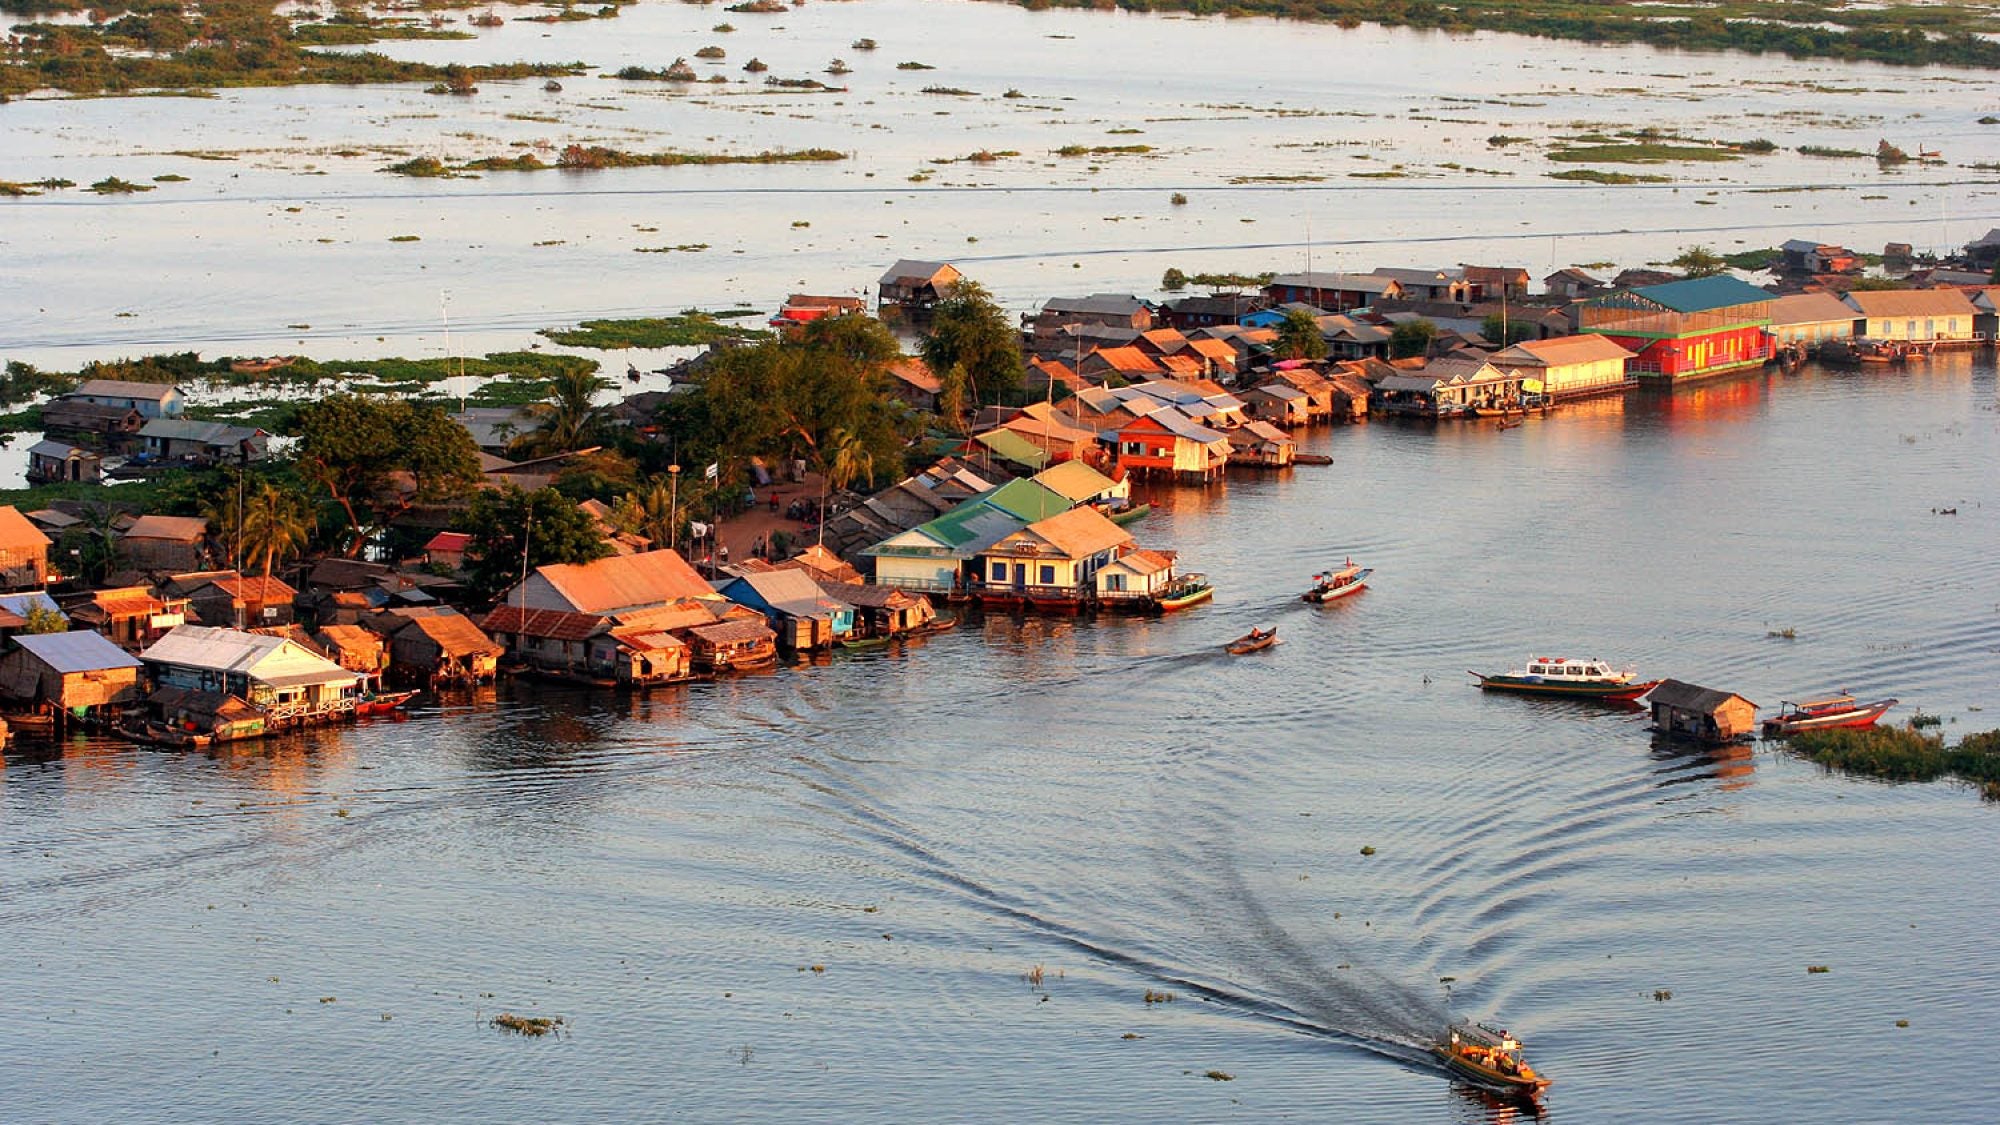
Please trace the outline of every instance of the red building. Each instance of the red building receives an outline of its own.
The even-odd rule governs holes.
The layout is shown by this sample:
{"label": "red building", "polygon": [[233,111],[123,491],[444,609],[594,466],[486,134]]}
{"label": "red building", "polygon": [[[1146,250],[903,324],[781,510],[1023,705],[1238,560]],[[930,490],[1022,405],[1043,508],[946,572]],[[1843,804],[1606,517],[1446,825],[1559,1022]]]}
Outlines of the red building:
{"label": "red building", "polygon": [[1626,370],[1640,379],[1677,382],[1760,366],[1772,355],[1772,337],[1768,330],[1773,294],[1732,277],[1716,276],[1636,288],[1593,298],[1581,304],[1581,331],[1605,336],[1635,354]]}

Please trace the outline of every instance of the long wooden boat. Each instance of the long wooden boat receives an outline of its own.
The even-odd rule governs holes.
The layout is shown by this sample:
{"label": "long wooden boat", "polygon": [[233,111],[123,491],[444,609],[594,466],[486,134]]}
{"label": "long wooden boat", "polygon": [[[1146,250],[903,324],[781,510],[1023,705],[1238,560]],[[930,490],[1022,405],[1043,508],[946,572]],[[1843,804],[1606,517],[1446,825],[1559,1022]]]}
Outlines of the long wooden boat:
{"label": "long wooden boat", "polygon": [[1453,1073],[1485,1088],[1532,1099],[1538,1096],[1553,1082],[1535,1071],[1522,1057],[1522,1044],[1504,1030],[1483,1023],[1463,1022],[1451,1024],[1443,1038],[1432,1045],[1431,1052]]}
{"label": "long wooden boat", "polygon": [[1608,702],[1632,702],[1656,686],[1662,681],[1639,681],[1632,669],[1616,670],[1606,663],[1596,659],[1580,660],[1561,658],[1531,657],[1524,668],[1494,676],[1470,671],[1483,690],[1552,696]]}
{"label": "long wooden boat", "polygon": [[402,708],[419,693],[414,690],[407,691],[379,693],[356,701],[354,710],[357,717],[379,716],[392,713]]}
{"label": "long wooden boat", "polygon": [[1256,627],[1249,633],[1228,644],[1225,650],[1231,655],[1244,655],[1271,647],[1277,643],[1277,631],[1275,627]]}
{"label": "long wooden boat", "polygon": [[1360,592],[1366,588],[1367,581],[1374,569],[1359,567],[1349,559],[1340,570],[1320,573],[1314,576],[1315,585],[1301,596],[1302,601],[1322,603],[1338,600]]}
{"label": "long wooden boat", "polygon": [[1860,704],[1852,695],[1841,695],[1796,703],[1782,702],[1779,716],[1764,721],[1762,728],[1765,737],[1782,737],[1805,731],[1865,727],[1873,725],[1883,714],[1899,702],[1895,697]]}
{"label": "long wooden boat", "polygon": [[892,638],[883,634],[882,636],[857,637],[853,636],[842,638],[837,642],[844,650],[860,650],[881,647],[889,644]]}
{"label": "long wooden boat", "polygon": [[1162,612],[1172,612],[1211,600],[1215,591],[1212,586],[1202,574],[1187,574],[1155,598],[1155,603]]}
{"label": "long wooden boat", "polygon": [[1126,526],[1143,518],[1151,512],[1151,503],[1142,503],[1107,513],[1109,519],[1118,526]]}

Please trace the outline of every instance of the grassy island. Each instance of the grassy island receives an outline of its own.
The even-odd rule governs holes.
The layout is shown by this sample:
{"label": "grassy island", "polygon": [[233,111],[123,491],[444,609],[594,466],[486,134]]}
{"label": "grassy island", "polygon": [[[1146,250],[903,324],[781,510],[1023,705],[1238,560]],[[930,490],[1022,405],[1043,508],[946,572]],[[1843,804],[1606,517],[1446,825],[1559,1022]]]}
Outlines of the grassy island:
{"label": "grassy island", "polygon": [[[1974,3],[1920,4],[1893,0],[1880,6],[1788,0],[1694,0],[1668,8],[1632,0],[1487,0],[1479,4],[1452,5],[1426,0],[1115,0],[1119,8],[1134,11],[1174,11],[1205,15],[1262,16],[1332,22],[1348,28],[1364,23],[1452,32],[1499,31],[1545,38],[1600,43],[1637,43],[1682,50],[1725,50],[1911,65],[1945,65],[1986,69],[2000,68],[2000,41],[1984,38],[1996,16],[1994,8]],[[1015,0],[1030,9],[1100,7],[1099,0]]]}
{"label": "grassy island", "polygon": [[1947,748],[1940,737],[1902,728],[1877,727],[1861,729],[1806,732],[1791,739],[1791,750],[1827,768],[1893,781],[1929,781],[1953,776],[1977,786],[1987,799],[2000,799],[2000,730],[1968,735],[1955,747]]}
{"label": "grassy island", "polygon": [[468,33],[419,21],[341,12],[325,19],[306,10],[280,13],[272,0],[90,0],[0,0],[0,13],[20,18],[90,11],[91,24],[21,23],[11,28],[16,39],[0,58],[0,96],[16,96],[44,88],[82,95],[131,94],[170,89],[189,90],[242,87],[399,82],[429,82],[449,91],[470,93],[478,80],[580,74],[582,63],[553,64],[520,62],[460,67],[401,61],[371,52],[321,51],[317,47],[362,45],[387,40],[467,38]]}

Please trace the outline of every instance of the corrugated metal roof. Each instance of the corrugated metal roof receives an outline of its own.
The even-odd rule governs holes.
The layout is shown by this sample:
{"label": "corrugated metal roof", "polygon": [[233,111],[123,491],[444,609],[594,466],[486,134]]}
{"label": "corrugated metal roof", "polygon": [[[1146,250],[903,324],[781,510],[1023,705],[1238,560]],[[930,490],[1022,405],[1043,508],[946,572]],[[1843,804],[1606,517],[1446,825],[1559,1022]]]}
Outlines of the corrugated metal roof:
{"label": "corrugated metal roof", "polygon": [[290,684],[354,679],[354,674],[282,637],[194,625],[179,625],[140,654],[142,661],[242,674],[263,682]]}
{"label": "corrugated metal roof", "polygon": [[0,506],[0,549],[24,547],[46,547],[52,542],[12,505]]}
{"label": "corrugated metal roof", "polygon": [[63,674],[117,668],[137,668],[142,664],[101,634],[93,631],[75,631],[37,635],[19,635],[15,639],[20,646],[52,669]]}
{"label": "corrugated metal roof", "polygon": [[140,436],[167,440],[190,441],[213,445],[232,445],[258,436],[262,431],[218,422],[181,419],[156,418],[146,421],[139,431]]}
{"label": "corrugated metal roof", "polygon": [[1132,541],[1132,536],[1092,507],[1079,507],[1032,524],[1017,534],[1037,537],[1063,553],[1066,558],[1081,559]]}
{"label": "corrugated metal roof", "polygon": [[1011,429],[993,429],[977,435],[972,439],[1001,458],[1038,470],[1049,462],[1050,454]]}
{"label": "corrugated metal roof", "polygon": [[60,607],[44,592],[34,592],[6,595],[0,595],[0,608],[24,618],[32,607],[53,611],[67,620],[67,616],[62,614]]}
{"label": "corrugated metal roof", "polygon": [[1774,300],[1772,293],[1725,274],[1711,277],[1688,279],[1634,289],[1633,293],[1676,312],[1690,313]]}
{"label": "corrugated metal roof", "polygon": [[1116,487],[1116,483],[1084,462],[1072,460],[1060,463],[1042,471],[1032,478],[1034,482],[1064,498],[1072,504],[1081,503]]}
{"label": "corrugated metal roof", "polygon": [[1845,299],[1867,317],[1972,317],[1976,312],[1966,294],[1956,289],[1851,291]]}
{"label": "corrugated metal roof", "polygon": [[712,596],[710,585],[674,550],[664,549],[627,556],[612,556],[583,564],[561,564],[539,567],[537,572],[568,604],[571,611],[590,614],[605,614],[676,601],[682,598]]}
{"label": "corrugated metal roof", "polygon": [[179,391],[173,385],[105,379],[91,379],[84,382],[72,394],[153,401],[163,403]]}
{"label": "corrugated metal roof", "polygon": [[197,517],[180,517],[150,514],[139,517],[123,534],[124,538],[152,539],[187,542],[199,540],[206,534],[207,520]]}

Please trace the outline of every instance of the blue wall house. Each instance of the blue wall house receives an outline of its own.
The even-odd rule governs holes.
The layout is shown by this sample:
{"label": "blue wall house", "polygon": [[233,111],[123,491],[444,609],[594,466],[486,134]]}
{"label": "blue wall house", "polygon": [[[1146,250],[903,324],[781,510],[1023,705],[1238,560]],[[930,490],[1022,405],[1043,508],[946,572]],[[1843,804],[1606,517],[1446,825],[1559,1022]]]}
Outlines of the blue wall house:
{"label": "blue wall house", "polygon": [[793,569],[747,574],[724,585],[719,591],[731,601],[764,614],[782,645],[795,653],[824,649],[853,633],[855,616],[853,607],[828,596],[807,573]]}

